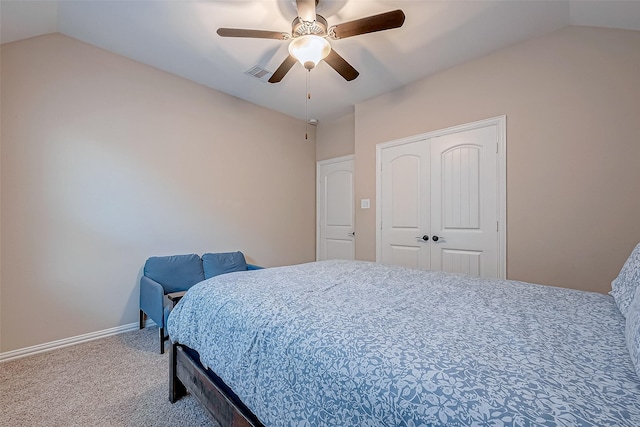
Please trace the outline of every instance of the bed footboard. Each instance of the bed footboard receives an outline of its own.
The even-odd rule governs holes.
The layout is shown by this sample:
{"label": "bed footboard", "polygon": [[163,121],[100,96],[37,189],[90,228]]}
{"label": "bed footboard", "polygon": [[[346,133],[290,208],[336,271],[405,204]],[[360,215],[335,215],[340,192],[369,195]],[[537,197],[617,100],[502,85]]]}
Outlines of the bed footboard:
{"label": "bed footboard", "polygon": [[174,403],[188,393],[192,394],[200,403],[222,427],[264,427],[260,422],[217,376],[210,371],[206,371],[193,352],[187,351],[185,347],[179,344],[172,343],[170,354],[170,372],[169,385],[170,389],[169,400]]}

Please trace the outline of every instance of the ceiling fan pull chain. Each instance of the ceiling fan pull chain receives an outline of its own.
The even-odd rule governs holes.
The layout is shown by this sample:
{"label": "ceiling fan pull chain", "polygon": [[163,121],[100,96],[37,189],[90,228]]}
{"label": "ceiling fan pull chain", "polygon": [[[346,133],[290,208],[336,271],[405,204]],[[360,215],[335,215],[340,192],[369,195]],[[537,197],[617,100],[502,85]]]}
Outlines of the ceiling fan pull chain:
{"label": "ceiling fan pull chain", "polygon": [[311,69],[307,70],[306,83],[306,92],[307,94],[305,102],[305,140],[308,140],[309,118],[308,107],[309,101],[311,97],[310,88],[310,70]]}

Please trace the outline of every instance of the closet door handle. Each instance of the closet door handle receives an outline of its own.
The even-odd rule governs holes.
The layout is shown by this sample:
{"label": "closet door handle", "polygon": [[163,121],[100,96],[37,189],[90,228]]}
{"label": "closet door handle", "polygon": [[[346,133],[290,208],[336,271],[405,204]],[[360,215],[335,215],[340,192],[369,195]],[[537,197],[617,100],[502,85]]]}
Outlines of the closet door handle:
{"label": "closet door handle", "polygon": [[420,239],[424,241],[428,241],[429,240],[429,236],[428,235],[424,235],[422,236],[417,236],[416,239]]}
{"label": "closet door handle", "polygon": [[432,238],[433,241],[436,242],[440,239],[437,235],[434,235]]}

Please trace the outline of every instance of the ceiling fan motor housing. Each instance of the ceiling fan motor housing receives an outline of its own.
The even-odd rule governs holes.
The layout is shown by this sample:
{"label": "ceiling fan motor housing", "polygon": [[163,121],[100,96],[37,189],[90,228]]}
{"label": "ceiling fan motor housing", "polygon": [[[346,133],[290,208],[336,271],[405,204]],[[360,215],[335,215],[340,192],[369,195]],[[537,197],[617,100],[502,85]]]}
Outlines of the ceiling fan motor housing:
{"label": "ceiling fan motor housing", "polygon": [[322,37],[327,36],[327,31],[328,25],[326,19],[320,15],[316,14],[316,20],[312,22],[303,21],[299,16],[295,18],[292,23],[292,37],[296,38],[305,35],[316,35]]}

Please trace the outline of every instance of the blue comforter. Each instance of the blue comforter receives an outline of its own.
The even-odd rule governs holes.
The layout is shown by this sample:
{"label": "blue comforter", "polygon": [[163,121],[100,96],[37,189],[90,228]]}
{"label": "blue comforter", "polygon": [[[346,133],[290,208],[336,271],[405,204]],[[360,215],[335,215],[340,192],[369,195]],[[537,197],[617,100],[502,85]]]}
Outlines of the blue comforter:
{"label": "blue comforter", "polygon": [[294,266],[227,274],[212,278],[192,287],[169,316],[168,328],[171,339],[199,351],[203,363],[217,373],[266,426],[532,426],[640,426],[640,381],[635,372],[624,339],[624,320],[610,296],[512,281],[481,279],[381,265],[367,262],[328,261]]}

